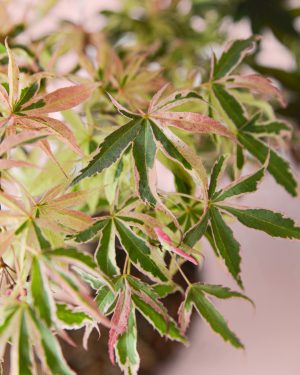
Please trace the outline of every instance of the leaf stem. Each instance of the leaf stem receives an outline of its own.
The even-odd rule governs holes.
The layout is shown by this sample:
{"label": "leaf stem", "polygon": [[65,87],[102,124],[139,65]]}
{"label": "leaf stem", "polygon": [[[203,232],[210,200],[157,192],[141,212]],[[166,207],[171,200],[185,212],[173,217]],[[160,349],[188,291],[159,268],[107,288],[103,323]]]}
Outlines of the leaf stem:
{"label": "leaf stem", "polygon": [[191,283],[181,268],[181,267],[178,263],[175,257],[174,256],[174,260],[178,268],[178,270],[183,278],[186,282],[189,287],[192,285]]}

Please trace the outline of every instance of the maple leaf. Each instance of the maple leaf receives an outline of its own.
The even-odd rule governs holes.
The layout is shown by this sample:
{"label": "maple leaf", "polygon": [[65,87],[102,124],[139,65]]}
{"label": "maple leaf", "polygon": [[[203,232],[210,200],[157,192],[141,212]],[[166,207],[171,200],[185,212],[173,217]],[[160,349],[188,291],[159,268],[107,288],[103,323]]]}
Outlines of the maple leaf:
{"label": "maple leaf", "polygon": [[13,195],[4,191],[0,191],[0,200],[2,208],[0,212],[0,225],[4,227],[5,231],[0,233],[0,255],[2,255],[13,242],[17,239],[19,234],[25,231],[27,240],[26,241],[29,247],[46,248],[52,247],[47,238],[46,233],[51,233],[56,236],[59,234],[73,234],[81,228],[82,230],[90,226],[93,221],[91,217],[79,211],[72,209],[73,206],[77,206],[86,199],[88,192],[84,191],[80,191],[68,193],[64,193],[65,185],[58,185],[49,190],[42,196],[37,198],[30,195],[25,188],[19,185],[20,195]]}
{"label": "maple leaf", "polygon": [[38,82],[34,82],[30,86],[21,88],[20,85],[20,72],[14,56],[6,41],[6,48],[9,59],[8,68],[8,93],[4,87],[0,85],[0,105],[2,117],[0,117],[0,126],[10,130],[11,133],[34,131],[43,133],[45,135],[53,135],[62,141],[76,153],[82,156],[82,153],[71,130],[61,121],[48,116],[49,113],[63,111],[78,105],[88,98],[95,89],[97,85],[93,83],[85,84],[62,88],[48,94],[39,94],[39,86]]}

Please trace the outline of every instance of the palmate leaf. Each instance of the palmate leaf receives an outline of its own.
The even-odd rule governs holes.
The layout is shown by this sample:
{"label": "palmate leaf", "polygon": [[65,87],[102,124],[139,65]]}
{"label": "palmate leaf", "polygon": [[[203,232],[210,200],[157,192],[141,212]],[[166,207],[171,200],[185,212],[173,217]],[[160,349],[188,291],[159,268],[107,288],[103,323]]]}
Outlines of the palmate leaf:
{"label": "palmate leaf", "polygon": [[[157,199],[155,190],[152,186],[154,181],[151,172],[155,160],[156,148],[157,141],[167,156],[180,163],[187,169],[194,172],[201,184],[205,195],[206,195],[206,173],[201,161],[195,152],[176,136],[173,132],[168,129],[169,126],[174,126],[189,132],[210,133],[226,136],[235,141],[235,136],[225,127],[217,121],[204,115],[190,112],[171,112],[158,110],[143,114],[128,112],[114,99],[110,95],[110,98],[120,113],[132,119],[128,123],[109,135],[100,146],[100,151],[72,182],[74,184],[85,178],[100,172],[115,162],[128,147],[133,143],[133,153],[137,174],[138,189],[142,200],[146,203],[155,206]],[[184,100],[194,99],[194,95],[184,98]]]}
{"label": "palmate leaf", "polygon": [[179,318],[183,331],[187,328],[191,314],[192,307],[194,306],[203,319],[210,325],[211,329],[223,337],[224,341],[229,341],[235,348],[243,348],[243,345],[234,333],[230,329],[226,321],[209,300],[206,295],[207,293],[219,298],[225,298],[238,297],[248,299],[248,298],[241,294],[220,286],[200,284],[195,284],[190,286],[186,293],[186,299],[182,304],[179,311]]}
{"label": "palmate leaf", "polygon": [[300,227],[295,225],[294,221],[292,219],[284,217],[282,214],[268,210],[264,209],[257,209],[237,208],[229,206],[223,206],[222,204],[221,208],[225,210],[234,216],[243,224],[251,228],[265,232],[271,236],[276,237],[295,239],[300,239]]}
{"label": "palmate leaf", "polygon": [[[251,153],[256,158],[262,163],[265,163],[266,159],[270,155],[269,163],[267,168],[270,173],[280,185],[284,187],[291,195],[296,196],[297,194],[297,182],[291,171],[287,162],[273,150],[262,141],[256,138],[254,135],[260,135],[259,133],[260,125],[256,125],[259,116],[256,115],[249,121],[241,105],[225,87],[220,84],[212,84],[213,92],[217,99],[224,113],[230,122],[235,125],[238,130],[237,138],[241,145]],[[272,136],[274,134],[279,133],[283,130],[287,130],[286,124],[278,124],[274,123],[271,123],[265,127],[261,125],[262,135]],[[237,148],[240,152],[239,157],[239,164],[242,168],[243,162],[241,159],[241,150],[238,146]],[[251,133],[253,129],[253,136]]]}

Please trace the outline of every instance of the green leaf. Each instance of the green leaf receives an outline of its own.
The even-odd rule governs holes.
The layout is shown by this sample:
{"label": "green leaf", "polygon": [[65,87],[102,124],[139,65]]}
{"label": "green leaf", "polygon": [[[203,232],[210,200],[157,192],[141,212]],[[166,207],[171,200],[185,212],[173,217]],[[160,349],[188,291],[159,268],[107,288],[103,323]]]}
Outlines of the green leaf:
{"label": "green leaf", "polygon": [[33,103],[30,105],[26,107],[22,108],[22,112],[25,111],[27,111],[37,109],[44,107],[46,103],[45,102],[43,99],[39,99],[38,101]]}
{"label": "green leaf", "polygon": [[0,45],[0,54],[6,53],[6,51],[5,44],[4,46],[1,42]]}
{"label": "green leaf", "polygon": [[28,312],[33,323],[35,327],[38,332],[41,346],[45,356],[45,361],[47,366],[53,375],[74,375],[74,372],[70,369],[65,360],[62,354],[61,349],[56,338],[54,337],[52,333],[43,322],[39,320],[32,309],[28,309]]}
{"label": "green leaf", "polygon": [[160,334],[168,337],[174,340],[184,342],[185,338],[181,334],[174,320],[169,316],[168,312],[160,301],[158,296],[153,288],[147,284],[142,282],[138,279],[128,275],[127,280],[129,284],[132,288],[132,300],[137,308],[141,313],[153,326]]}
{"label": "green leaf", "polygon": [[280,185],[284,187],[292,196],[297,196],[297,182],[290,170],[289,164],[274,151],[262,142],[251,135],[239,131],[238,135],[238,139],[251,154],[255,157],[262,163],[264,163],[270,154],[269,163],[267,168],[270,173]]}
{"label": "green leaf", "polygon": [[43,266],[41,261],[35,256],[32,261],[31,272],[31,292],[35,309],[38,311],[41,318],[50,328],[52,321],[53,302],[52,295],[48,283],[45,277],[45,270]]}
{"label": "green leaf", "polygon": [[115,223],[119,238],[122,244],[130,259],[142,272],[147,274],[152,278],[161,280],[162,281],[168,281],[168,277],[166,276],[168,273],[166,269],[164,270],[159,267],[152,258],[150,248],[146,244],[144,240],[139,237],[119,220],[115,220]]}
{"label": "green leaf", "polygon": [[53,257],[62,258],[70,262],[75,265],[84,265],[86,269],[87,268],[93,270],[97,267],[94,261],[90,255],[74,248],[58,248],[45,253],[46,257],[55,258]]}
{"label": "green leaf", "polygon": [[144,301],[139,295],[132,295],[132,300],[137,308],[140,312],[152,325],[160,334],[169,338],[176,341],[185,342],[185,338],[181,334],[178,327],[173,319],[169,317],[166,320],[166,317]]}
{"label": "green leaf", "polygon": [[[23,375],[31,375],[34,373],[32,367],[32,351],[30,342],[30,338],[28,329],[26,315],[25,311],[22,311],[20,319],[20,323],[18,339],[18,347],[16,348],[18,352],[18,365],[17,363],[18,370],[18,374]],[[11,349],[14,350],[14,348]]]}
{"label": "green leaf", "polygon": [[235,297],[244,299],[252,303],[253,305],[253,302],[248,297],[241,293],[234,291],[229,288],[220,285],[204,284],[199,283],[198,285],[197,283],[197,288],[206,293],[216,297],[220,299],[226,299]]}
{"label": "green leaf", "polygon": [[156,206],[156,199],[153,193],[152,188],[153,182],[151,181],[151,177],[148,173],[153,169],[156,153],[156,145],[154,141],[152,131],[148,120],[144,120],[142,124],[139,132],[134,141],[133,146],[133,155],[137,171],[137,175],[136,175],[139,193],[142,200],[152,206]]}
{"label": "green leaf", "polygon": [[140,361],[139,355],[137,351],[137,330],[136,323],[135,310],[136,309],[132,308],[128,320],[128,325],[125,333],[119,336],[116,347],[116,351],[117,361],[121,369],[125,374],[132,375],[137,375],[139,367]]}
{"label": "green leaf", "polygon": [[218,202],[236,196],[247,193],[253,192],[257,190],[258,184],[264,176],[265,168],[262,168],[254,173],[244,177],[234,182],[230,185],[224,189],[216,193],[213,197],[214,202]]}
{"label": "green leaf", "polygon": [[215,192],[216,190],[220,174],[222,173],[227,157],[224,155],[222,155],[216,162],[214,165],[211,175],[208,193],[209,198],[211,198]]}
{"label": "green leaf", "polygon": [[244,128],[243,126],[243,131],[248,132],[249,132],[261,135],[273,135],[271,134],[277,135],[281,135],[282,132],[290,132],[291,130],[290,126],[286,123],[277,121],[272,121],[264,123],[258,124],[254,124],[256,123],[250,121]]}
{"label": "green leaf", "polygon": [[84,312],[78,311],[73,311],[68,305],[64,304],[58,304],[56,305],[57,311],[57,317],[68,329],[71,328],[73,329],[82,327],[85,323],[87,321],[91,321],[90,317],[86,314]]}
{"label": "green leaf", "polygon": [[222,315],[218,312],[214,306],[206,297],[202,290],[196,285],[192,285],[189,290],[187,297],[187,302],[193,304],[199,313],[215,332],[222,336],[225,341],[229,341],[234,347],[239,348],[243,348],[243,345],[234,333],[230,329],[226,321]]}
{"label": "green leaf", "polygon": [[169,284],[163,283],[165,284],[157,284],[153,286],[153,290],[159,297],[160,298],[164,298],[171,294],[175,293],[176,292],[181,289],[174,283],[175,284]]}
{"label": "green leaf", "polygon": [[257,42],[257,37],[253,36],[243,40],[234,40],[231,44],[223,54],[217,63],[214,68],[214,78],[219,79],[227,75],[235,69],[239,65],[246,55],[250,53],[254,48],[256,40]]}
{"label": "green leaf", "polygon": [[97,221],[92,225],[86,229],[80,232],[74,236],[70,237],[72,239],[77,242],[81,243],[83,242],[87,242],[93,239],[104,227],[107,224],[107,220],[103,219],[101,219]]}
{"label": "green leaf", "polygon": [[240,251],[240,246],[238,242],[234,238],[232,230],[226,224],[217,208],[212,206],[210,209],[211,222],[211,226],[215,244],[229,271],[236,281],[238,285],[242,287],[242,282],[240,276],[240,268],[241,258],[239,253]]}
{"label": "green leaf", "polygon": [[116,300],[116,295],[109,287],[105,286],[104,286],[99,289],[97,293],[96,302],[99,308],[100,312],[105,315],[109,313],[111,309],[111,308]]}
{"label": "green leaf", "polygon": [[192,247],[200,240],[205,233],[206,231],[210,215],[208,210],[201,218],[200,221],[190,228],[190,230],[186,232],[183,239],[183,243],[184,243],[189,246]]}
{"label": "green leaf", "polygon": [[31,85],[27,87],[22,89],[21,92],[19,100],[17,102],[14,106],[13,110],[14,112],[18,112],[23,104],[29,101],[36,93],[39,87],[39,86],[36,82]]}
{"label": "green leaf", "polygon": [[236,150],[236,167],[241,171],[244,166],[245,162],[244,151],[242,147],[238,144],[237,143]]}
{"label": "green leaf", "polygon": [[151,120],[151,125],[153,132],[154,135],[156,139],[160,144],[162,149],[171,159],[176,161],[180,163],[185,168],[189,170],[193,170],[191,165],[184,157],[179,151],[174,144],[170,141],[156,124],[152,121]]}
{"label": "green leaf", "polygon": [[81,170],[79,175],[72,181],[72,185],[76,184],[83,179],[94,175],[102,171],[107,168],[119,159],[122,154],[132,142],[135,138],[139,131],[141,126],[142,119],[135,119],[122,126],[112,133],[106,137],[100,146],[100,152],[94,156],[94,157],[85,168]]}
{"label": "green leaf", "polygon": [[296,226],[293,220],[289,218],[284,217],[281,213],[277,213],[269,210],[263,209],[240,209],[228,206],[222,206],[222,208],[228,212],[236,217],[243,224],[251,228],[266,232],[268,234],[274,237],[288,238],[293,239],[300,239],[300,227]]}
{"label": "green leaf", "polygon": [[213,84],[213,91],[217,99],[225,113],[237,128],[241,128],[247,121],[244,111],[241,105],[234,96],[229,93],[222,85],[218,84]]}
{"label": "green leaf", "polygon": [[36,225],[34,221],[32,221],[32,224],[34,228],[35,233],[39,243],[41,249],[43,250],[47,250],[51,248],[51,244],[50,243],[44,236],[40,228]]}
{"label": "green leaf", "polygon": [[99,244],[96,251],[95,257],[100,268],[102,272],[111,277],[115,276],[115,275],[119,274],[119,270],[116,262],[115,239],[115,231],[113,221],[109,220],[106,225],[102,230],[101,238],[100,239]]}

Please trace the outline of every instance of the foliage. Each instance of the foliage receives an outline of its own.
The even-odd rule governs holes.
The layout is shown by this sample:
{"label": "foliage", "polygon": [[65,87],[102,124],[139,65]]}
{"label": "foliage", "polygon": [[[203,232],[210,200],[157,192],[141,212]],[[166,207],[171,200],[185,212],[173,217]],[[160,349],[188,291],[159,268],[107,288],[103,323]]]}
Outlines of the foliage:
{"label": "foliage", "polygon": [[[284,96],[269,78],[255,74],[241,74],[244,60],[254,53],[261,38],[256,36],[230,42],[219,57],[212,53],[209,60],[203,52],[205,46],[222,39],[215,26],[220,21],[212,18],[202,34],[191,26],[189,13],[181,12],[178,0],[166,5],[159,1],[147,1],[136,17],[130,17],[131,1],[125,2],[124,8],[118,12],[102,12],[108,21],[104,30],[91,33],[70,23],[63,24],[61,29],[23,45],[18,42],[18,32],[26,32],[26,25],[10,24],[3,25],[3,42],[0,46],[0,135],[1,203],[0,220],[1,293],[0,352],[3,359],[6,346],[10,344],[12,374],[37,374],[37,359],[48,374],[74,374],[63,357],[58,338],[71,341],[66,331],[81,328],[86,329],[85,348],[88,334],[100,325],[109,329],[109,358],[126,374],[137,374],[140,362],[137,346],[136,312],[140,313],[163,338],[187,343],[186,333],[193,307],[216,333],[235,347],[242,349],[243,345],[210,299],[240,298],[251,301],[246,295],[223,286],[190,282],[181,269],[185,261],[197,268],[203,261],[201,244],[206,237],[215,255],[223,262],[239,288],[243,289],[240,246],[229,224],[233,219],[250,228],[262,231],[274,237],[300,240],[300,229],[292,219],[266,209],[242,207],[236,198],[256,191],[265,174],[270,173],[276,182],[292,196],[299,194],[297,180],[282,153],[282,145],[291,135],[291,127],[275,114],[270,104],[286,106]],[[183,299],[176,320],[171,317],[161,299],[173,293],[181,293]],[[165,167],[173,176],[174,188],[169,193],[161,190],[157,181]],[[61,74],[60,66],[70,51],[74,55],[72,69]],[[193,1],[193,9],[211,9],[207,2]],[[125,42],[128,29],[136,36],[134,46]],[[178,272],[187,285],[185,291],[175,280]],[[225,188],[222,181],[231,180]]]}

